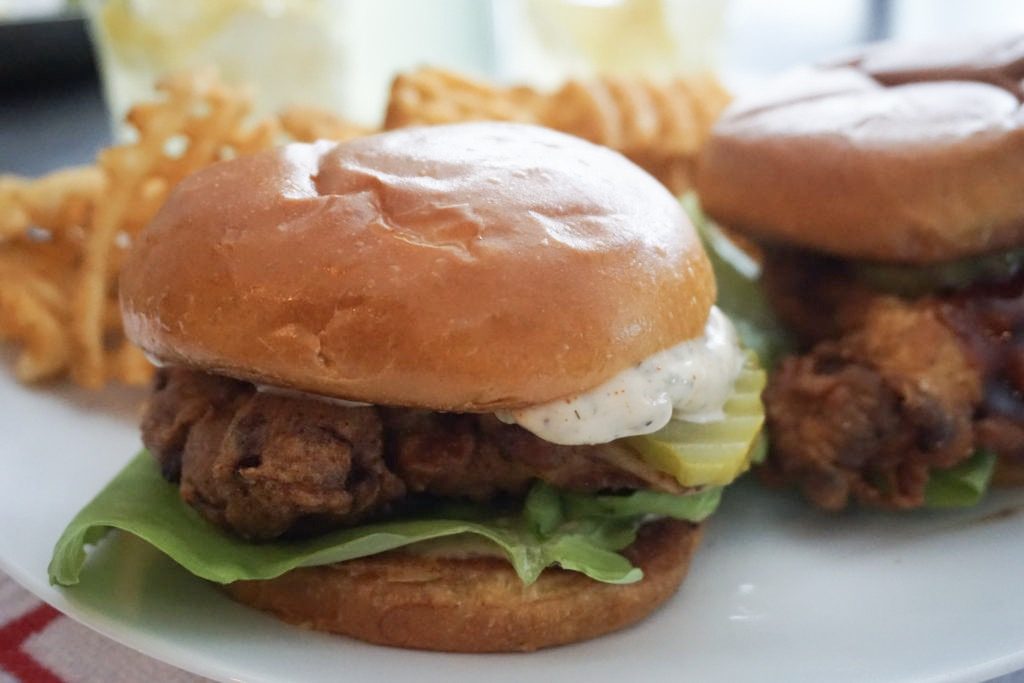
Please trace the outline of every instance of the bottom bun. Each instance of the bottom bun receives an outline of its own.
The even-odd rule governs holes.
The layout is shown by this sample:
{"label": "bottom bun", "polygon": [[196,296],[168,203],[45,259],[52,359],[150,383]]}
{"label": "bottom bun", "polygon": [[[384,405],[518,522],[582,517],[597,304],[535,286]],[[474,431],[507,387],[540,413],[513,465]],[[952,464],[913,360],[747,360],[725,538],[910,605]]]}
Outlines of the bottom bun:
{"label": "bottom bun", "polygon": [[523,585],[507,561],[494,557],[448,558],[394,552],[327,566],[298,569],[269,581],[239,581],[224,587],[235,600],[273,613],[287,622],[314,629],[333,632],[377,644],[406,648],[459,652],[494,652],[527,651],[585,640],[626,627],[646,617],[676,592],[684,577],[700,537],[700,526],[672,520],[664,520],[643,526],[635,543],[623,553],[644,570],[644,578],[635,584],[617,585],[596,582],[577,572],[549,568],[530,586]]}

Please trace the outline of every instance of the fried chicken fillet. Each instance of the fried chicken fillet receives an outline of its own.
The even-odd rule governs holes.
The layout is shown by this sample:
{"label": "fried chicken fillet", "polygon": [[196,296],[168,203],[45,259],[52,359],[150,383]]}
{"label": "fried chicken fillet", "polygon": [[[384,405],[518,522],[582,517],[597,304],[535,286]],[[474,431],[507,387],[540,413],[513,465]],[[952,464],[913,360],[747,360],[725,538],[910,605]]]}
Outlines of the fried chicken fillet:
{"label": "fried chicken fillet", "polygon": [[[862,284],[848,282],[841,265],[806,256],[802,268],[791,254],[766,262],[765,282],[771,301],[808,347],[807,353],[786,358],[771,378],[765,397],[772,438],[772,454],[762,472],[770,482],[793,482],[812,502],[825,509],[840,509],[852,500],[879,507],[904,509],[922,506],[930,471],[963,463],[980,448],[999,454],[1009,474],[1024,461],[1024,277],[999,286],[978,286],[963,292],[930,295],[914,299],[875,293]],[[822,299],[808,299],[805,287],[827,293],[823,302],[833,310],[832,327],[816,334],[815,321],[821,319]]]}

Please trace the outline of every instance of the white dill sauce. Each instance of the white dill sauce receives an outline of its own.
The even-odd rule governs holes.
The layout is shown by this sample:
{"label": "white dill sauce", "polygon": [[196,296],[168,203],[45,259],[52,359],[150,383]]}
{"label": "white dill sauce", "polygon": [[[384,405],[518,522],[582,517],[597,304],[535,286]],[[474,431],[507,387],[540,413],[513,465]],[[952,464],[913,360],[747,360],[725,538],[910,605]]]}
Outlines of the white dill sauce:
{"label": "white dill sauce", "polygon": [[518,410],[497,412],[497,417],[505,422],[519,425],[546,441],[565,445],[606,443],[622,437],[652,433],[662,428],[672,418],[693,422],[711,422],[725,419],[722,409],[743,366],[744,358],[732,322],[716,307],[712,307],[703,336],[679,344],[656,354],[592,390],[573,397]]}

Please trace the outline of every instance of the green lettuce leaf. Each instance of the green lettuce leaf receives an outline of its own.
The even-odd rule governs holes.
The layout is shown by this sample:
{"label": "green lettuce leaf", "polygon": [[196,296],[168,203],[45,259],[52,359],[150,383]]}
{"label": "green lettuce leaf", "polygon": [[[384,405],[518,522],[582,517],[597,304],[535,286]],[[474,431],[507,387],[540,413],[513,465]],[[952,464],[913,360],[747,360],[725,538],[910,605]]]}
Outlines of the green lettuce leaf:
{"label": "green lettuce leaf", "polygon": [[422,541],[471,536],[491,542],[503,552],[523,582],[532,584],[546,567],[557,565],[607,583],[632,583],[642,578],[642,572],[618,552],[634,541],[638,526],[651,514],[697,522],[703,519],[716,508],[721,489],[710,489],[683,496],[644,491],[622,496],[570,495],[539,483],[531,490],[521,512],[500,514],[473,505],[443,505],[417,518],[364,525],[298,541],[251,543],[230,535],[207,522],[179,498],[177,487],[163,480],[152,457],[143,450],[71,522],[55,546],[49,569],[51,583],[68,586],[78,583],[87,558],[85,547],[96,543],[112,528],[130,533],[152,545],[196,576],[222,584],[245,579],[269,579],[299,567],[328,564],[376,554]]}
{"label": "green lettuce leaf", "polygon": [[758,465],[763,463],[767,457],[769,449],[769,440],[765,431],[761,431],[756,441],[752,447],[750,458],[751,465]]}
{"label": "green lettuce leaf", "polygon": [[760,266],[728,238],[715,223],[702,212],[696,194],[690,193],[681,198],[682,204],[701,237],[715,273],[718,287],[717,305],[732,320],[743,343],[757,353],[763,367],[771,370],[780,358],[794,349],[794,343],[790,334],[774,314],[759,286]]}
{"label": "green lettuce leaf", "polygon": [[688,496],[677,496],[646,490],[637,491],[629,495],[587,495],[568,493],[562,493],[562,498],[567,517],[571,519],[597,518],[602,519],[617,519],[648,515],[656,515],[680,519],[688,519],[691,514],[702,519],[710,515],[719,505],[721,488],[714,488],[705,490],[704,495]]}
{"label": "green lettuce leaf", "polygon": [[993,472],[996,460],[996,454],[980,449],[970,459],[954,467],[943,470],[931,470],[925,493],[925,507],[936,508],[970,507],[978,503],[985,493]]}

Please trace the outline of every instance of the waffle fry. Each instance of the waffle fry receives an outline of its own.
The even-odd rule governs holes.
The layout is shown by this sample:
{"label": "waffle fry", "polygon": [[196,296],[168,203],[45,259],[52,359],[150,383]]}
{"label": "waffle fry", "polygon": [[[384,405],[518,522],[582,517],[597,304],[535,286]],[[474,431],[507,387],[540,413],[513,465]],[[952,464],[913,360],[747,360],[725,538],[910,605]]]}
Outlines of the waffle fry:
{"label": "waffle fry", "polygon": [[365,127],[356,125],[331,112],[311,107],[291,107],[280,114],[280,124],[284,131],[291,139],[301,142],[310,142],[320,139],[326,139],[342,141],[369,134],[375,132]]}
{"label": "waffle fry", "polygon": [[69,350],[68,336],[63,332],[61,320],[36,297],[32,295],[30,286],[5,286],[0,292],[0,316],[4,320],[3,338],[8,340],[15,339],[23,343],[26,348],[15,364],[15,376],[22,382],[33,382],[49,378],[61,370],[67,361]]}
{"label": "waffle fry", "polygon": [[79,385],[96,389],[111,380],[134,385],[147,382],[153,371],[143,354],[124,337],[117,306],[117,271],[132,240],[157,211],[173,187],[188,174],[217,161],[265,149],[289,139],[348,138],[366,132],[324,111],[300,109],[250,123],[249,96],[244,89],[226,87],[211,70],[172,75],[158,85],[159,100],[134,106],[127,119],[137,134],[136,141],[101,151],[94,166],[65,169],[35,180],[0,176],[0,338],[21,348],[14,369],[20,381],[35,382],[68,375]]}
{"label": "waffle fry", "polygon": [[502,88],[439,69],[427,68],[398,76],[393,83],[384,128],[475,120],[496,120],[526,122],[551,127],[621,151],[654,175],[677,194],[689,189],[694,156],[707,135],[714,120],[729,101],[729,95],[718,81],[710,75],[691,76],[664,83],[610,76],[590,81],[571,80],[555,92],[543,93],[522,87]]}
{"label": "waffle fry", "polygon": [[32,226],[57,233],[67,226],[79,225],[88,220],[88,213],[105,186],[105,180],[102,173],[94,167],[73,167],[56,172],[34,181],[0,175],[0,243],[22,235]]}
{"label": "waffle fry", "polygon": [[543,96],[527,88],[500,88],[443,69],[424,68],[414,72],[398,75],[392,83],[384,125],[387,130],[412,125],[430,125],[472,120],[496,120],[538,123],[537,116],[542,104]]}

